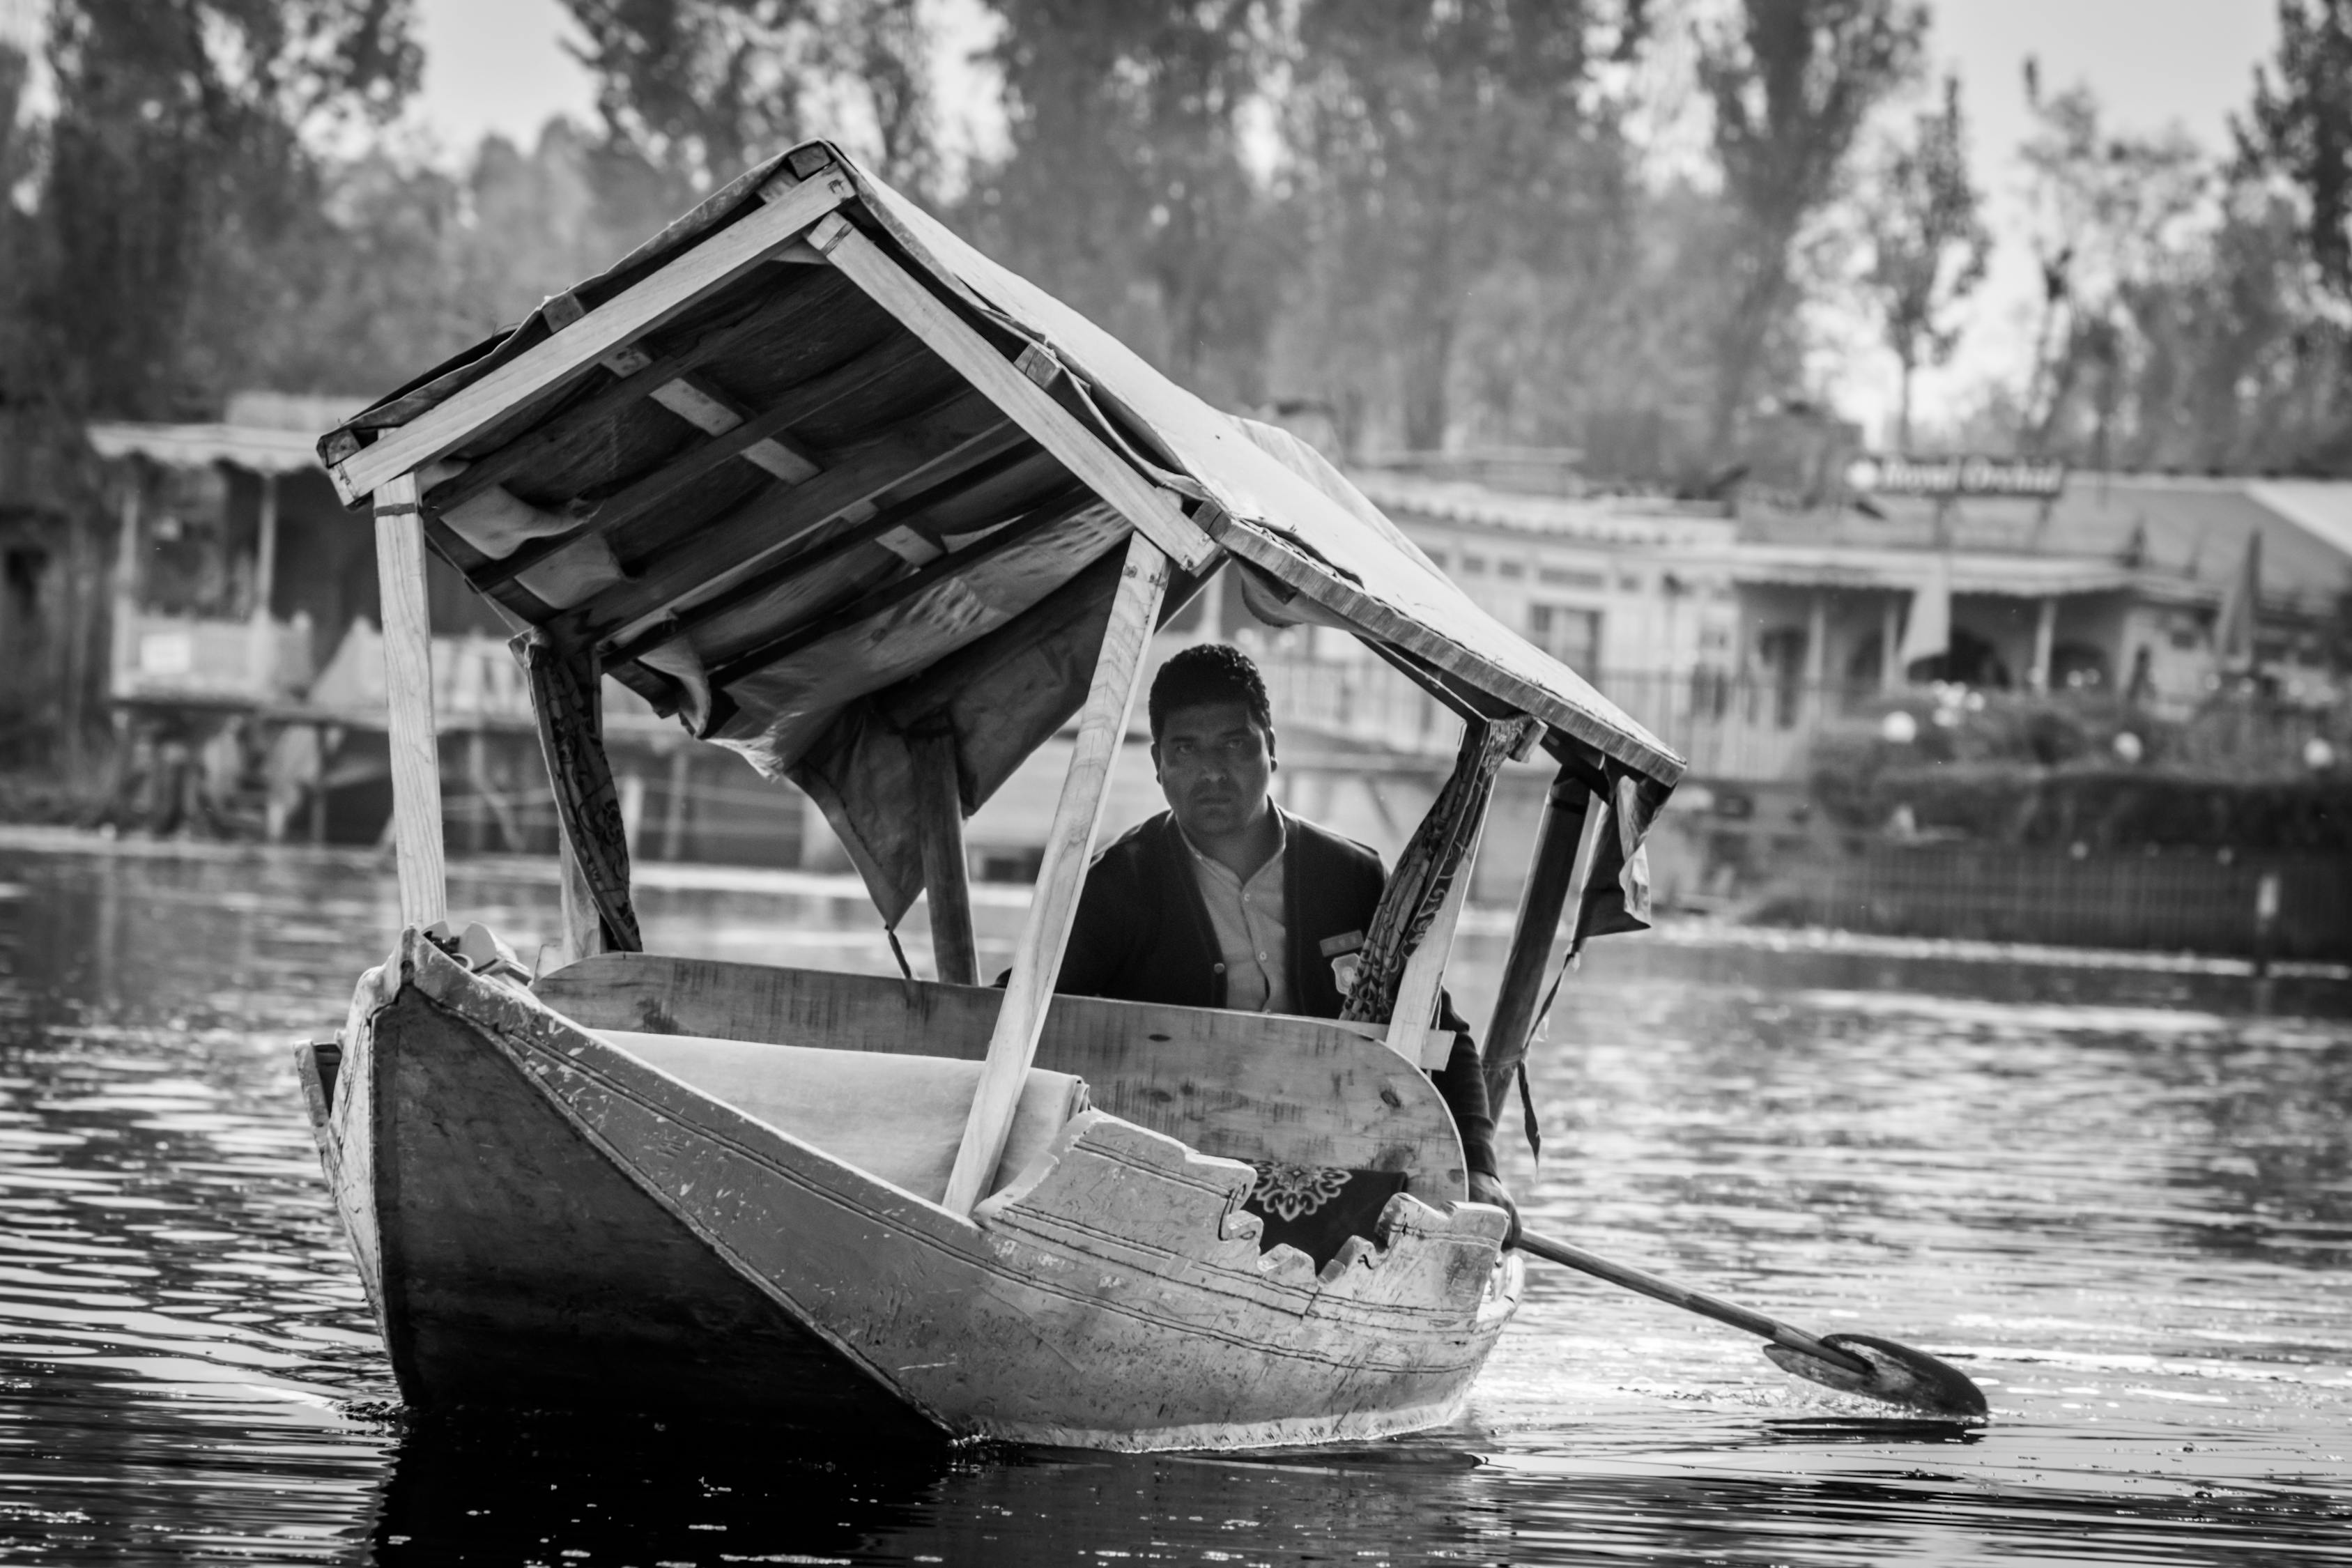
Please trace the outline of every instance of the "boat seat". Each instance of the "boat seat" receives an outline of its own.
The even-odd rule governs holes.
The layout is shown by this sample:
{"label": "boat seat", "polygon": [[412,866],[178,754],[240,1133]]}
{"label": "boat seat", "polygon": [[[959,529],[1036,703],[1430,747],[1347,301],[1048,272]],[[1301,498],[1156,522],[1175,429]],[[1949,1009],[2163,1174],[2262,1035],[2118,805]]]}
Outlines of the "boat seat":
{"label": "boat seat", "polygon": [[[983,1064],[979,1060],[781,1045],[695,1036],[597,1029],[588,1032],[750,1117],[875,1177],[937,1204],[944,1194]],[[985,1191],[994,1193],[1044,1154],[1065,1124],[1089,1104],[1086,1081],[1072,1074],[1032,1068],[1017,1107],[1003,1156]]]}

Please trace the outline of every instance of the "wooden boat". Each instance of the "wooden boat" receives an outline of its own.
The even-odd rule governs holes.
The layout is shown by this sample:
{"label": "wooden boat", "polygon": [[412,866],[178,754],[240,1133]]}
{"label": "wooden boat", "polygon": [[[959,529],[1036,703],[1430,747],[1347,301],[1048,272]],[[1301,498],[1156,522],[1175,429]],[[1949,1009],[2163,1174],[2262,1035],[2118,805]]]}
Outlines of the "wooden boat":
{"label": "wooden boat", "polygon": [[[1192,400],[1076,313],[980,256],[825,142],[758,168],[615,267],[328,434],[320,448],[347,502],[370,504],[380,546],[403,932],[390,960],[363,977],[335,1045],[304,1048],[300,1070],[323,1160],[404,1396],[415,1404],[679,1407],[835,1433],[1144,1447],[1253,1446],[1380,1436],[1449,1419],[1519,1300],[1504,1212],[1468,1201],[1461,1140],[1427,1075],[1440,982],[1496,768],[1541,744],[1559,764],[1484,1062],[1496,1090],[1510,1084],[1559,931],[1582,937],[1640,923],[1643,835],[1682,764],[1579,678],[1487,618],[1319,457]],[[1152,629],[1221,568],[1265,617],[1346,627],[1463,717],[1461,763],[1391,875],[1342,1022],[1122,1003],[1051,994]],[[836,974],[642,952],[595,694],[604,673],[819,801],[890,925],[927,894],[940,982]],[[568,963],[533,979],[478,926],[450,934],[424,595],[428,548],[516,623],[563,828]],[[1003,988],[977,986],[961,824],[1037,745],[1074,723],[1076,739],[1029,913]],[[1341,1190],[1366,1200],[1316,1245],[1271,1235]]]}

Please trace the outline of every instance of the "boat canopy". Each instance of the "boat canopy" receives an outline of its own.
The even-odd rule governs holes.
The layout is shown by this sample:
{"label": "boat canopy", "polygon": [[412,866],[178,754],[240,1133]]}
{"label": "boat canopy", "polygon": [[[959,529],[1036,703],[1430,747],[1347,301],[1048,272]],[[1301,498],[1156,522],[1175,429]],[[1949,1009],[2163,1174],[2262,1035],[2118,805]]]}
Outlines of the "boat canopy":
{"label": "boat canopy", "polygon": [[1344,626],[1466,717],[1538,719],[1546,746],[1628,817],[1633,843],[1681,775],[1683,762],[1580,677],[1484,613],[1328,462],[1285,432],[1227,416],[1176,385],[1091,321],[973,249],[829,143],[817,142],[761,163],[615,266],[359,414],[320,439],[320,454],[350,504],[414,474],[428,543],[537,643],[616,677],[701,738],[739,751],[767,776],[792,778],[825,809],[887,919],[895,921],[923,887],[911,738],[951,736],[963,811],[974,810],[1084,702],[1130,534],[1140,529],[1173,563],[1169,611],[1230,561],[1255,610],[1273,620]]}

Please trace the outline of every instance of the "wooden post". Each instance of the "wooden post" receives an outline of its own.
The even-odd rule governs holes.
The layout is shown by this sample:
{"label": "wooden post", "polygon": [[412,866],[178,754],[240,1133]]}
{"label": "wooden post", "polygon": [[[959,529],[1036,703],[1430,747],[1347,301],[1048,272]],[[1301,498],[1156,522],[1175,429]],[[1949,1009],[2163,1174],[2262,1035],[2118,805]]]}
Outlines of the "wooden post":
{"label": "wooden post", "polygon": [[559,820],[559,882],[566,961],[572,963],[610,950],[600,912],[568,835],[563,832]]}
{"label": "wooden post", "polygon": [[976,945],[968,881],[968,864],[954,733],[945,723],[932,723],[909,733],[908,742],[914,774],[916,808],[936,969],[940,981],[962,984],[978,984]]}
{"label": "wooden post", "polygon": [[1107,800],[1109,773],[1124,738],[1169,572],[1168,557],[1139,531],[1131,536],[1088,696],[1080,712],[1074,752],[1046,843],[1031,909],[1016,946],[1009,979],[962,1140],[941,1202],[950,1212],[967,1215],[981,1197],[999,1162],[1034,1052]]}
{"label": "wooden post", "polygon": [[267,700],[277,696],[276,650],[270,610],[277,558],[278,507],[277,475],[261,473],[257,529],[257,551],[247,635],[247,676],[257,700]]}
{"label": "wooden post", "polygon": [[124,484],[119,513],[117,556],[112,584],[112,608],[110,647],[109,695],[120,698],[129,693],[137,656],[137,627],[142,545],[142,471],[136,459],[123,465]]}
{"label": "wooden post", "polygon": [[491,811],[486,730],[478,725],[466,735],[466,773],[472,795],[464,837],[467,849],[473,854],[481,854],[488,847]]}
{"label": "wooden post", "polygon": [[1901,660],[1902,595],[1889,594],[1882,612],[1880,684],[1882,692],[1893,694],[1905,684],[1905,672]]}
{"label": "wooden post", "polygon": [[663,825],[661,858],[673,863],[683,859],[692,757],[688,745],[678,744],[671,753]]}
{"label": "wooden post", "polygon": [[1590,859],[1584,849],[1585,825],[1599,813],[1599,805],[1583,780],[1564,765],[1549,788],[1492,1017],[1484,1040],[1484,1069],[1490,1105],[1501,1105],[1526,1050],[1550,952],[1580,859],[1588,874]]}
{"label": "wooden post", "polygon": [[1827,595],[1825,591],[1816,588],[1810,597],[1803,670],[1805,688],[1800,709],[1809,721],[1817,721],[1826,710],[1827,655]]}
{"label": "wooden post", "polygon": [[646,789],[644,775],[633,769],[621,774],[617,781],[617,802],[622,818],[624,839],[632,858],[636,858],[642,835],[641,831]]}
{"label": "wooden post", "polygon": [[394,795],[393,835],[396,854],[403,925],[422,928],[446,920],[446,899],[438,761],[426,594],[425,540],[415,475],[408,472],[383,482],[373,493],[388,706],[388,737]]}
{"label": "wooden post", "polygon": [[2046,596],[2038,601],[2037,616],[2032,669],[2028,678],[2032,689],[2046,695],[2051,689],[2054,655],[2054,638],[2058,604],[2055,596]]}
{"label": "wooden post", "polygon": [[1421,1064],[1423,1040],[1436,1017],[1439,996],[1455,929],[1475,873],[1475,862],[1485,823],[1483,815],[1476,834],[1465,850],[1446,894],[1422,941],[1412,952],[1401,976],[1385,1040],[1390,1048],[1417,1066]]}

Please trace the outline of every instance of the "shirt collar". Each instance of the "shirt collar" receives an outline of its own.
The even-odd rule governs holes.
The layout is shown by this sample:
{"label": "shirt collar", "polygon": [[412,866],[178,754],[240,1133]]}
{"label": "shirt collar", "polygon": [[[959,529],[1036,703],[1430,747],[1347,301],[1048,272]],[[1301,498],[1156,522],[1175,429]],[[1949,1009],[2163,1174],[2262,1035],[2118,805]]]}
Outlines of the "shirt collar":
{"label": "shirt collar", "polygon": [[[1289,823],[1286,813],[1278,805],[1269,801],[1269,808],[1276,821],[1277,831],[1276,849],[1250,879],[1235,879],[1244,881],[1254,879],[1255,875],[1263,875],[1265,869],[1280,862],[1286,851],[1289,834]],[[1232,875],[1231,869],[1201,850],[1191,839],[1171,810],[1170,823],[1180,841],[1195,860]]]}

